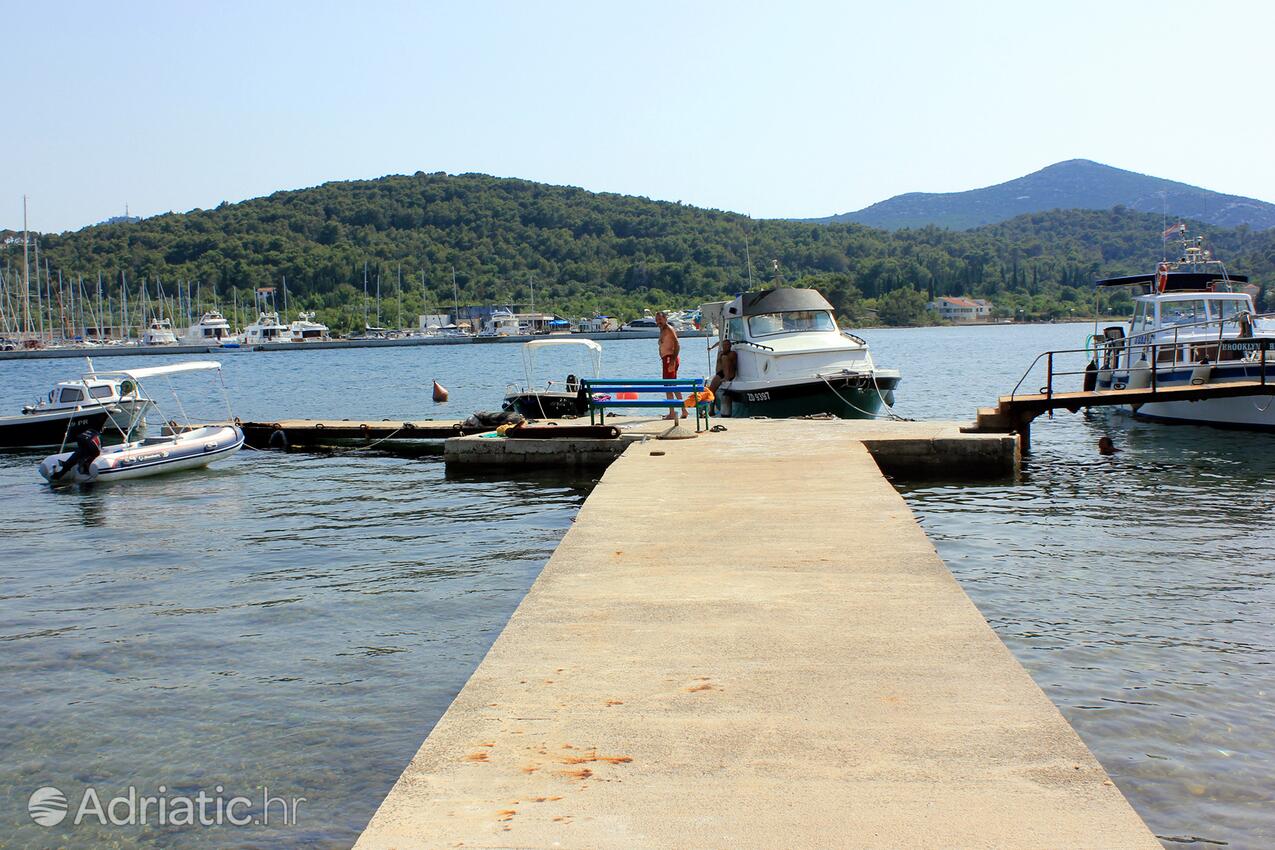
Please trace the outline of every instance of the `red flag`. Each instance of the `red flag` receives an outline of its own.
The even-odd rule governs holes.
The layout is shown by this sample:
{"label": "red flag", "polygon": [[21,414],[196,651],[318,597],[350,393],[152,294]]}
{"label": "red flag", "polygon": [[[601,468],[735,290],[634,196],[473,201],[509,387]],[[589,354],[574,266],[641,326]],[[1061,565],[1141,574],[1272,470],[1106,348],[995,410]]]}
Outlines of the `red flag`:
{"label": "red flag", "polygon": [[1163,231],[1162,235],[1162,239],[1166,239],[1174,234],[1186,231],[1186,224],[1179,222]]}

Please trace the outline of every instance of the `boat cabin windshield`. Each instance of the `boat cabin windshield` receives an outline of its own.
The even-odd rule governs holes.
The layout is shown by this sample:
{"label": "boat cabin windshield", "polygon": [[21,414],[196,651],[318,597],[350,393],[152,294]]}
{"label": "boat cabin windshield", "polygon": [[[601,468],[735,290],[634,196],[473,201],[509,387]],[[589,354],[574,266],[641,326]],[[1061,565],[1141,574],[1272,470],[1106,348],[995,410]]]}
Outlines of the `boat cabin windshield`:
{"label": "boat cabin windshield", "polygon": [[1233,297],[1194,298],[1159,301],[1159,315],[1157,324],[1156,305],[1150,301],[1141,301],[1136,305],[1131,331],[1134,335],[1157,327],[1166,328],[1222,321],[1234,322],[1239,314],[1252,311],[1252,305],[1246,296],[1238,295]]}
{"label": "boat cabin windshield", "polygon": [[748,318],[750,335],[756,337],[786,333],[820,331],[835,332],[837,327],[830,311],[820,310],[809,310],[758,314]]}

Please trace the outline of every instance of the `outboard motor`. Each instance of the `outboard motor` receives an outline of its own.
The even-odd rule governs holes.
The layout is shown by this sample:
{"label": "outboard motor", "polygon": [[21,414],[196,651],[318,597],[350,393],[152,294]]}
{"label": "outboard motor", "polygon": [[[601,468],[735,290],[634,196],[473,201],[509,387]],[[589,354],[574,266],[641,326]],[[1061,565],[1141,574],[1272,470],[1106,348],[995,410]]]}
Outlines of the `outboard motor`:
{"label": "outboard motor", "polygon": [[76,448],[72,453],[52,474],[50,481],[57,481],[64,477],[71,469],[77,468],[80,475],[86,478],[90,476],[90,465],[101,454],[101,447],[100,434],[93,430],[86,430],[76,436]]}
{"label": "outboard motor", "polygon": [[566,392],[576,392],[581,388],[580,386],[579,379],[573,374],[569,374],[566,379],[565,388]]}

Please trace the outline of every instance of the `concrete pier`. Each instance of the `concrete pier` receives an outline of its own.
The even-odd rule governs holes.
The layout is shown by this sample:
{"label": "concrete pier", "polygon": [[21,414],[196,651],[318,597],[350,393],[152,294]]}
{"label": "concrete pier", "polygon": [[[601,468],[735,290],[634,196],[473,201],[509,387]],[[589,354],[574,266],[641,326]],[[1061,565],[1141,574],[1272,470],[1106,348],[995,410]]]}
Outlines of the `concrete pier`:
{"label": "concrete pier", "polygon": [[1003,645],[958,585],[851,425],[820,422],[728,422],[730,431],[689,440],[633,444],[611,465],[502,634],[400,777],[355,846],[367,850],[449,847],[522,848],[1037,848],[1161,850],[1153,837],[1069,725]]}

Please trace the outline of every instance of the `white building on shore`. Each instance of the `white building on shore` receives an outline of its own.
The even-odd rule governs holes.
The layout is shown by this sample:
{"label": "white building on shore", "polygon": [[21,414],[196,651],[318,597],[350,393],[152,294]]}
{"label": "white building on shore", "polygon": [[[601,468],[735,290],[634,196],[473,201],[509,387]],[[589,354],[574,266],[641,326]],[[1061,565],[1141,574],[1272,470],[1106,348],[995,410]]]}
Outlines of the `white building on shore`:
{"label": "white building on shore", "polygon": [[984,299],[972,299],[961,297],[945,297],[938,298],[927,305],[929,310],[938,314],[939,319],[956,323],[986,321],[991,318],[992,303]]}

